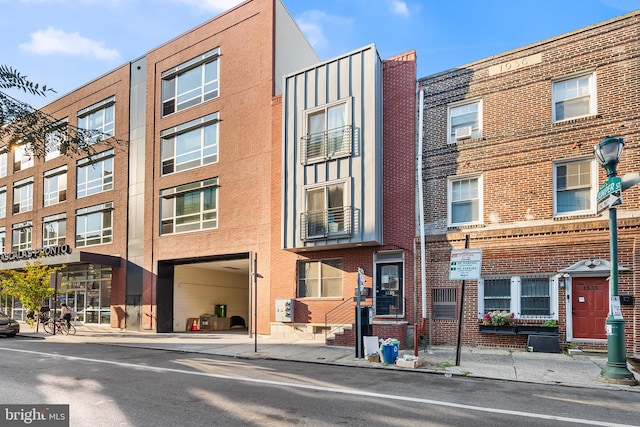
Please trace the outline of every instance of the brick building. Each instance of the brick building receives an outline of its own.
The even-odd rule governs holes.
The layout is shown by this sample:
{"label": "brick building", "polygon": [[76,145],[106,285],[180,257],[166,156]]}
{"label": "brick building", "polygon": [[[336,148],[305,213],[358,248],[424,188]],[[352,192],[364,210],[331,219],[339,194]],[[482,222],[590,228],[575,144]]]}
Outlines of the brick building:
{"label": "brick building", "polygon": [[[69,303],[83,322],[127,329],[165,332],[245,326],[262,334],[294,334],[324,340],[327,321],[340,328],[353,324],[355,290],[360,266],[368,288],[377,289],[376,326],[382,334],[406,334],[407,326],[415,320],[413,283],[415,102],[416,59],[414,51],[382,62],[373,45],[321,63],[280,0],[249,0],[43,107],[45,113],[79,127],[95,128],[119,140],[96,141],[93,160],[79,156],[49,156],[45,159],[32,158],[18,151],[3,156],[9,172],[0,178],[0,187],[15,208],[0,220],[7,242],[0,270],[21,268],[27,262],[15,253],[39,254],[44,247],[43,264],[66,265],[53,304]],[[9,303],[13,316],[22,320],[25,314],[18,300]],[[325,315],[340,304],[348,317],[332,319]],[[281,301],[291,303],[295,317],[282,316]],[[308,149],[302,161],[300,149]],[[311,152],[318,145],[323,151]]]}
{"label": "brick building", "polygon": [[[469,345],[524,347],[531,331],[549,319],[558,322],[560,343],[589,348],[606,348],[605,320],[609,310],[609,223],[607,211],[598,213],[596,195],[607,174],[594,159],[593,146],[608,135],[624,138],[626,144],[618,169],[619,176],[638,171],[640,161],[640,123],[637,116],[640,88],[640,11],[420,79],[418,83],[425,101],[418,106],[422,114],[422,162],[424,193],[424,254],[415,255],[425,264],[425,280],[415,286],[425,286],[430,316],[428,323],[432,343],[456,343],[458,325],[455,319],[461,303],[461,281],[448,280],[451,251],[464,248],[467,235],[470,248],[482,249],[481,280],[466,280],[463,305],[464,318],[462,344]],[[624,203],[618,207],[619,294],[640,297],[638,282],[638,234],[640,223],[640,185],[623,192]],[[625,298],[622,307],[627,351],[638,353],[640,345],[640,313],[632,298]],[[514,314],[517,328],[509,333],[482,333],[480,325],[485,312],[501,309]]]}
{"label": "brick building", "polygon": [[[0,225],[8,240],[3,252],[11,253],[63,245],[64,250],[42,258],[43,264],[66,265],[56,303],[67,301],[77,312],[81,321],[131,330],[184,331],[189,318],[197,318],[196,327],[203,326],[200,314],[213,314],[217,305],[229,320],[236,315],[244,325],[250,320],[252,258],[256,259],[262,282],[270,282],[271,178],[280,174],[272,168],[272,99],[281,93],[282,75],[320,61],[280,0],[251,0],[241,4],[45,106],[43,111],[75,126],[98,129],[125,142],[113,145],[111,140],[96,143],[94,161],[67,155],[35,160],[18,149],[8,155],[8,173],[0,179],[8,206],[14,205],[13,215],[3,215]],[[26,261],[10,255],[0,269],[20,268]],[[17,300],[11,304],[17,319],[24,315]],[[260,298],[268,297],[268,291],[262,286]]]}

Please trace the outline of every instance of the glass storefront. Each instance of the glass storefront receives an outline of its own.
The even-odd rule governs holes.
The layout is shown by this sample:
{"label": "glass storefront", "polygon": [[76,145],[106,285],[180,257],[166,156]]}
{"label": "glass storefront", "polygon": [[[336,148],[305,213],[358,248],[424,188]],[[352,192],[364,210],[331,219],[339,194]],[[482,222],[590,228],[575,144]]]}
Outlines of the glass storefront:
{"label": "glass storefront", "polygon": [[[65,302],[76,314],[76,320],[86,323],[97,324],[110,324],[110,316],[112,273],[111,267],[89,264],[87,265],[75,265],[69,266],[61,272],[62,276],[61,284],[57,291],[57,300],[55,306],[59,312],[60,305]],[[26,320],[26,312],[18,298],[9,298],[3,302],[9,314],[17,320],[22,321]],[[44,301],[44,305],[54,308],[53,296]]]}

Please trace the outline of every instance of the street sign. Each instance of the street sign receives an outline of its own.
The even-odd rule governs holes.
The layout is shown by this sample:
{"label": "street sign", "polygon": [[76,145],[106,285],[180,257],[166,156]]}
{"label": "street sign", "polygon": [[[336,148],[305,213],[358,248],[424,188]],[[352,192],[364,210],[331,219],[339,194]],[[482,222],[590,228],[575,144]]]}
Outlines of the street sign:
{"label": "street sign", "polygon": [[606,182],[601,185],[597,194],[597,201],[600,202],[606,198],[611,194],[619,193],[617,194],[620,195],[622,191],[621,178],[613,176],[609,178]]}
{"label": "street sign", "polygon": [[620,192],[617,192],[610,194],[605,198],[598,202],[597,211],[599,213],[607,209],[610,209],[618,206],[622,204],[622,198]]}
{"label": "street sign", "polygon": [[460,250],[452,250],[451,255],[449,277],[450,280],[479,280],[480,276],[482,256],[482,249],[462,249]]}

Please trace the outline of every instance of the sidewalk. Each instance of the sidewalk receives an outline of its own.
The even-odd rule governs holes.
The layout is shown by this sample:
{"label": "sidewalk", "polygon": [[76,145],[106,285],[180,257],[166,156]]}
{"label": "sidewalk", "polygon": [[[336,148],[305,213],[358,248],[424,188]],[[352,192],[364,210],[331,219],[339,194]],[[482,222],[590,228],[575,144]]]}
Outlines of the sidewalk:
{"label": "sidewalk", "polygon": [[[159,334],[152,332],[137,332],[121,331],[99,326],[77,326],[77,334],[73,336],[50,335],[35,332],[28,325],[22,324],[20,336],[74,343],[91,343],[188,352],[251,359],[267,359],[380,369],[393,369],[449,376],[464,376],[557,385],[640,392],[640,386],[628,386],[604,383],[597,379],[607,362],[607,355],[603,353],[593,353],[573,352],[569,354],[556,354],[494,348],[474,347],[462,347],[460,357],[460,366],[455,366],[456,346],[434,346],[418,352],[422,365],[416,368],[405,368],[357,358],[354,348],[327,346],[322,342],[302,340],[292,341],[277,339],[267,336],[249,337],[246,331],[227,331],[219,333],[192,332]],[[640,373],[629,366],[636,379],[640,380]],[[414,350],[400,350],[399,354],[414,354]]]}

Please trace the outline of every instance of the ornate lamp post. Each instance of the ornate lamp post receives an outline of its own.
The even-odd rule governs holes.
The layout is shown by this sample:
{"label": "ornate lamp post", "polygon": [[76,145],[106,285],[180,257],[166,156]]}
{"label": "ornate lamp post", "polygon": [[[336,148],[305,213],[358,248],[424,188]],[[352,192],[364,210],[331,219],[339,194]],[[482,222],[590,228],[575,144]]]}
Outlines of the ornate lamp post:
{"label": "ornate lamp post", "polygon": [[610,262],[611,268],[609,284],[610,288],[610,308],[606,323],[608,354],[607,364],[600,374],[599,380],[604,382],[629,385],[634,385],[638,383],[633,374],[627,368],[625,349],[624,322],[621,315],[614,315],[614,303],[619,295],[618,264],[617,210],[617,206],[621,203],[622,182],[617,176],[616,168],[623,150],[624,144],[623,139],[607,136],[594,146],[594,153],[596,158],[606,171],[608,180],[601,188],[604,200],[608,199],[609,206],[610,234]]}

